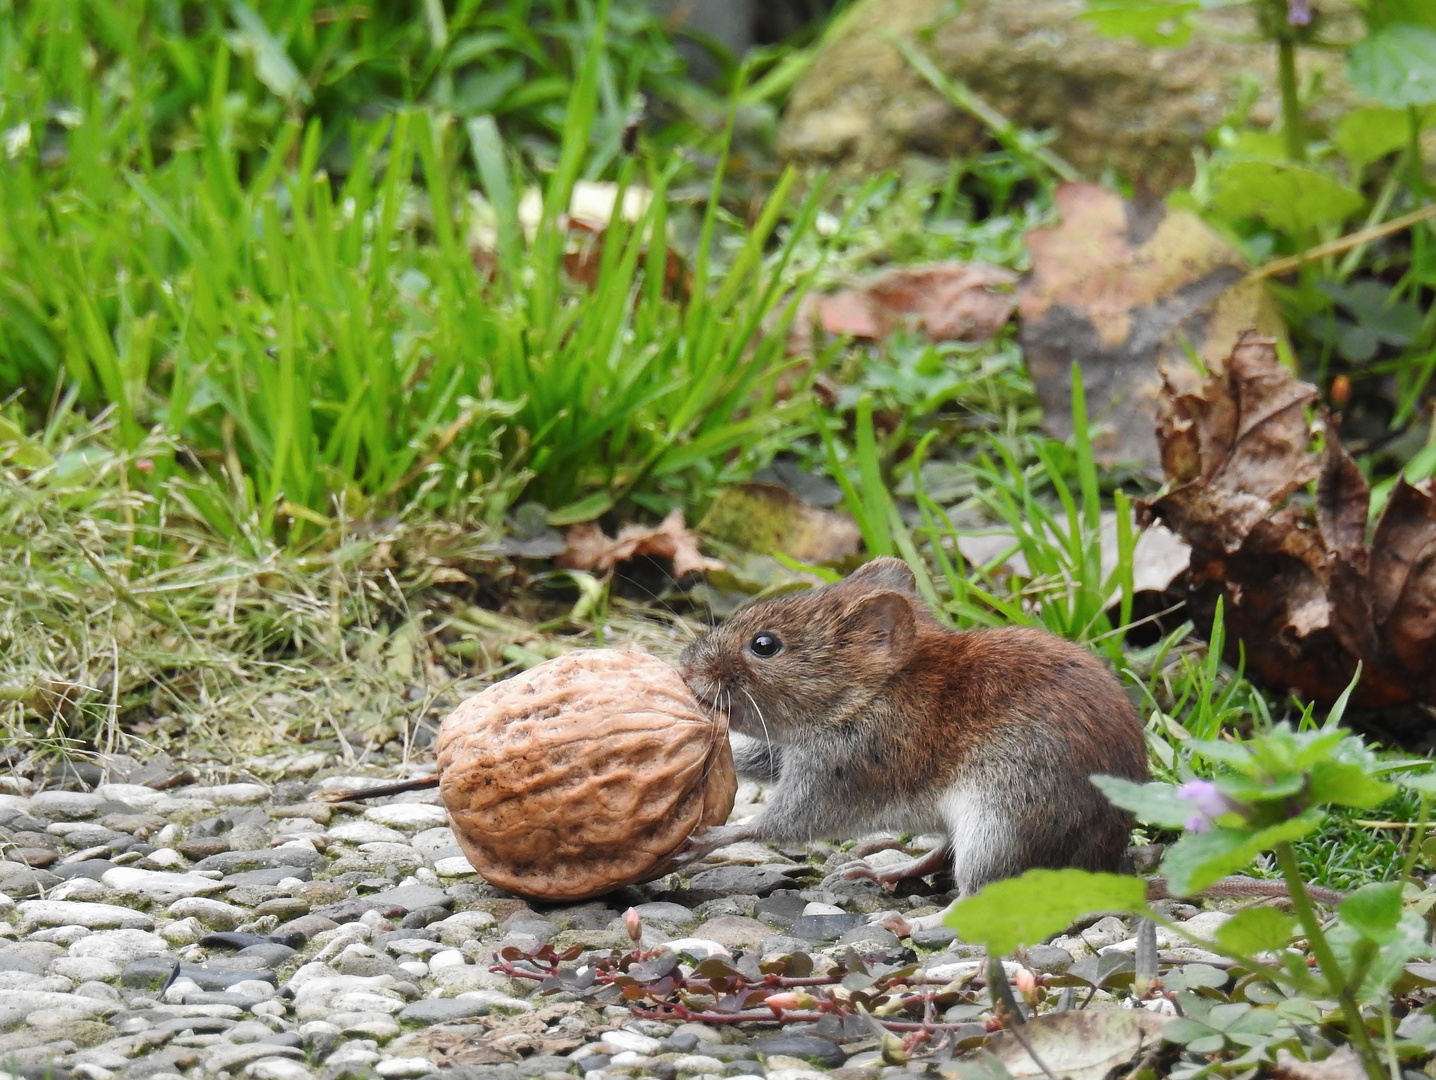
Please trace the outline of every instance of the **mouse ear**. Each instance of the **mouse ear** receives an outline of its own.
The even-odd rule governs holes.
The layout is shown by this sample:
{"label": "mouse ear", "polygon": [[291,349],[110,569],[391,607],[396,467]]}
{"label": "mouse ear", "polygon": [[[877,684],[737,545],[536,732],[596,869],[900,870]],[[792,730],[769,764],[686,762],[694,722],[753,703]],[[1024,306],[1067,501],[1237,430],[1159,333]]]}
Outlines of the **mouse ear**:
{"label": "mouse ear", "polygon": [[846,642],[869,651],[873,656],[886,659],[893,668],[905,662],[916,646],[917,628],[911,598],[903,592],[884,591],[863,595],[843,611],[842,622]]}
{"label": "mouse ear", "polygon": [[844,580],[843,584],[856,583],[868,587],[879,588],[917,595],[916,577],[906,562],[892,557],[880,557],[861,566]]}

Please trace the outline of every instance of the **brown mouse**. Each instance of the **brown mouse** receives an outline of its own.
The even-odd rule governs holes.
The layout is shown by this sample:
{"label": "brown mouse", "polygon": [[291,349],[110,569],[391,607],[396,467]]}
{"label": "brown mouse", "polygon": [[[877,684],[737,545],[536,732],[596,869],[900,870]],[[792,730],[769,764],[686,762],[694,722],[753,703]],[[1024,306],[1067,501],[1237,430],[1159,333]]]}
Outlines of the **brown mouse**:
{"label": "brown mouse", "polygon": [[1038,867],[1118,871],[1134,819],[1111,804],[1088,779],[1097,772],[1141,782],[1149,777],[1143,723],[1114,674],[1085,648],[1041,630],[1023,627],[955,631],[937,621],[918,594],[912,570],[897,558],[878,558],[833,585],[756,602],[691,644],[681,656],[679,671],[701,703],[728,712],[731,730],[749,738],[734,741],[738,773],[775,783],[761,812],[742,824],[713,827],[694,836],[694,857],[736,841],[791,842],[852,838],[878,830],[946,834],[949,848],[882,877],[883,881],[934,871],[950,852],[956,886],[965,897],[990,881]]}

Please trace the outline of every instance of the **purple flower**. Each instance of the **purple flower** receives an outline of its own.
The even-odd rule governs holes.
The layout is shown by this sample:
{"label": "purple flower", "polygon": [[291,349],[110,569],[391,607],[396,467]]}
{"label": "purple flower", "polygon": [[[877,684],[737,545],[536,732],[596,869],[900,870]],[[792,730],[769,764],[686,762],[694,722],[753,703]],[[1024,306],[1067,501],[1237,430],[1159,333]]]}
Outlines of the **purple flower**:
{"label": "purple flower", "polygon": [[1241,806],[1220,792],[1213,782],[1205,780],[1194,780],[1181,785],[1177,791],[1177,797],[1190,804],[1195,812],[1185,823],[1185,829],[1199,833],[1209,832],[1216,819],[1229,812],[1241,812]]}
{"label": "purple flower", "polygon": [[1287,0],[1287,22],[1293,26],[1307,26],[1312,20],[1311,0]]}

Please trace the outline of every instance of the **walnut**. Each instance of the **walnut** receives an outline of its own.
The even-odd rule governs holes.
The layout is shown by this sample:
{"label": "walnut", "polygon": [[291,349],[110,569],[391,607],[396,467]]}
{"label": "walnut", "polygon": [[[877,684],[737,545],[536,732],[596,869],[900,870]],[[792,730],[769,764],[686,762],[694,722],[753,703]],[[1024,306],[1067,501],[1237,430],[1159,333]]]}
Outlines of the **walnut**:
{"label": "walnut", "polygon": [[526,897],[552,901],[575,901],[668,873],[695,829],[725,822],[737,793],[725,716],[707,716],[672,667],[640,652],[577,650],[542,664],[469,698],[443,720],[436,745],[441,790],[458,843],[476,870],[493,885]]}

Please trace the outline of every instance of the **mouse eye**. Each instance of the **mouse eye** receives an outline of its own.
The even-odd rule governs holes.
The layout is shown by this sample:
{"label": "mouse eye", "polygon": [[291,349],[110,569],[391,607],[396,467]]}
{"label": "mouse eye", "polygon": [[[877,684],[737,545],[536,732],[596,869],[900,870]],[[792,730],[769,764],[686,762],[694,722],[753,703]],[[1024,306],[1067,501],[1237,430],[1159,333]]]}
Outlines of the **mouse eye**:
{"label": "mouse eye", "polygon": [[756,656],[766,659],[777,655],[783,647],[782,641],[774,634],[770,632],[761,632],[754,636],[749,645],[750,651]]}

